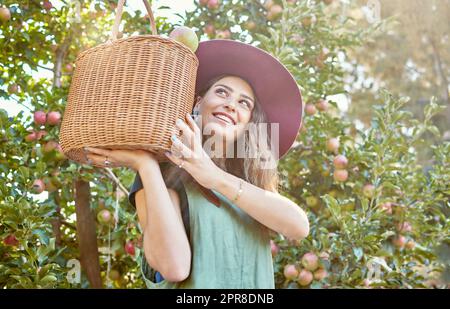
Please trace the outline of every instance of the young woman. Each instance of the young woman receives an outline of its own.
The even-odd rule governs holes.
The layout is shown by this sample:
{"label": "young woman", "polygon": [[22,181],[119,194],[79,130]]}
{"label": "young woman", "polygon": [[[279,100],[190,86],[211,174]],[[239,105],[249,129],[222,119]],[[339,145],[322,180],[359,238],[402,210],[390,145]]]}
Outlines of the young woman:
{"label": "young woman", "polygon": [[[126,166],[138,171],[129,196],[129,202],[136,207],[143,236],[143,253],[141,267],[148,288],[274,288],[274,278],[270,245],[271,232],[279,233],[290,239],[302,239],[309,234],[309,223],[303,210],[292,201],[279,194],[276,160],[286,153],[295,140],[301,124],[302,112],[302,101],[299,89],[291,74],[278,60],[260,49],[244,43],[228,40],[212,40],[200,43],[196,53],[200,63],[197,74],[196,97],[193,111],[194,117],[188,114],[173,126],[182,133],[181,138],[172,137],[172,149],[167,154],[168,162],[158,163],[149,151],[110,150],[87,148],[87,157],[93,162],[105,161],[112,166]],[[251,125],[256,125],[256,130],[251,130]],[[279,125],[273,130],[272,124]]]}

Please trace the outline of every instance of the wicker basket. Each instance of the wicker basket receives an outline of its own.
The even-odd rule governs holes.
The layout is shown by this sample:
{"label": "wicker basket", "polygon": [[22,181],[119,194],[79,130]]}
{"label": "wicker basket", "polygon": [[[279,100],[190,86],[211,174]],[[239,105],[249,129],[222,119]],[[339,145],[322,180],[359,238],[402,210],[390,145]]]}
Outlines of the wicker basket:
{"label": "wicker basket", "polygon": [[167,160],[162,152],[171,148],[170,136],[175,133],[179,136],[179,131],[174,129],[174,124],[177,118],[184,118],[185,114],[192,111],[194,99],[196,75],[199,62],[194,52],[183,44],[169,38],[164,38],[157,35],[154,18],[149,3],[143,0],[150,18],[152,35],[140,35],[122,39],[116,39],[123,9],[124,0],[120,0],[118,6],[110,41],[80,53],[76,59],[74,71],[60,132],[60,142],[64,153],[69,159],[85,164],[87,160],[82,147],[94,147],[112,149],[141,149],[151,151],[159,161]]}

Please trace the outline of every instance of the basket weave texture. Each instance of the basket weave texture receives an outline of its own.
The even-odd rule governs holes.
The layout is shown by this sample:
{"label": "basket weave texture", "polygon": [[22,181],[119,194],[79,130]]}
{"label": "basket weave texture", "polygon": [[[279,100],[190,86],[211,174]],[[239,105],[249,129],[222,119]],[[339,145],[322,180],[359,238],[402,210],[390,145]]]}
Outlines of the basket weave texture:
{"label": "basket weave texture", "polygon": [[60,142],[64,153],[69,159],[85,164],[87,160],[82,147],[92,147],[112,149],[141,149],[151,151],[159,161],[167,160],[162,152],[171,148],[170,135],[175,134],[180,136],[174,125],[177,118],[184,118],[186,113],[191,113],[194,101],[196,74],[199,63],[195,54],[186,46],[174,40],[157,35],[152,12],[149,5],[145,2],[152,25],[152,35],[139,35],[116,40],[124,0],[120,0],[112,36],[109,41],[80,53],[76,59],[66,107],[60,131]]}

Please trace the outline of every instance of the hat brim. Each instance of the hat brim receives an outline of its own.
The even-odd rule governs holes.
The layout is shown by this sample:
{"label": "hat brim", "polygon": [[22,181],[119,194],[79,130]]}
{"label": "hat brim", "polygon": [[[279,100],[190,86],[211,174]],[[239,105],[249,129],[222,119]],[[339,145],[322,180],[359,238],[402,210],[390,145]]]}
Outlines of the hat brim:
{"label": "hat brim", "polygon": [[294,78],[284,65],[273,56],[261,49],[242,42],[223,39],[216,39],[201,42],[195,53],[199,60],[195,92],[197,93],[214,77],[225,74],[238,76],[248,81],[253,88],[256,96],[267,116],[269,123],[279,123],[279,131],[278,160],[286,154],[294,142],[301,126],[303,113],[303,103],[300,90]]}

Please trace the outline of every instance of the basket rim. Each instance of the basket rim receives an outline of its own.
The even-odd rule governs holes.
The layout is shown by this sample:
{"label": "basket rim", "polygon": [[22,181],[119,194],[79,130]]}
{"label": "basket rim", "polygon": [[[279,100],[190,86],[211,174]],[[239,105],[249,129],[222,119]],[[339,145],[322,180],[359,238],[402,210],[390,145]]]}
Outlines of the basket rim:
{"label": "basket rim", "polygon": [[109,40],[105,42],[90,48],[79,53],[75,60],[75,63],[82,59],[84,57],[98,50],[109,48],[112,46],[120,44],[126,41],[152,40],[156,39],[166,44],[174,44],[190,54],[196,63],[197,67],[199,65],[199,61],[197,55],[189,48],[185,45],[171,38],[168,38],[157,35],[143,34],[145,35],[135,35],[130,37],[118,39],[113,41]]}

